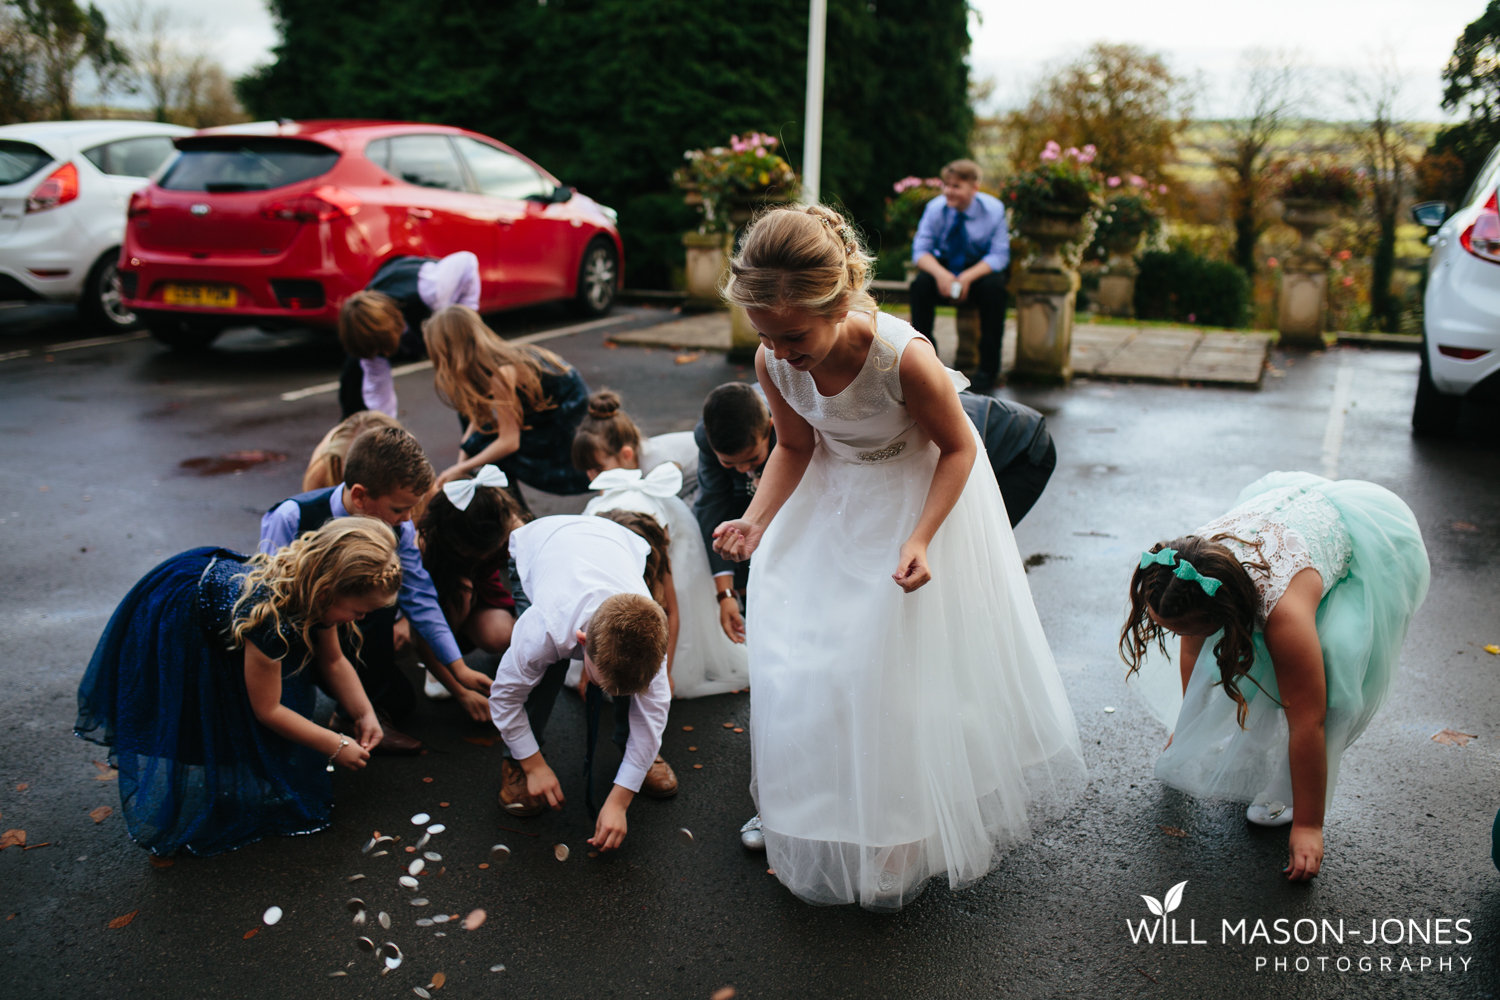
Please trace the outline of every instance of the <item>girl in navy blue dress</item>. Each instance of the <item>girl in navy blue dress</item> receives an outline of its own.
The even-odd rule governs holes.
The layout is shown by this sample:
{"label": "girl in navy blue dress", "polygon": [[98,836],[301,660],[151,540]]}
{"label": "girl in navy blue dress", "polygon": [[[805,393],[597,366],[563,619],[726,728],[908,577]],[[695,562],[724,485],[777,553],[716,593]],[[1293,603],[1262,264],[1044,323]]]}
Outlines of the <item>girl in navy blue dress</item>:
{"label": "girl in navy blue dress", "polygon": [[458,412],[464,430],[459,461],[438,476],[437,486],[471,474],[489,463],[497,466],[508,477],[512,494],[520,500],[518,482],[552,494],[569,495],[588,493],[590,484],[587,474],[573,466],[571,452],[574,434],[588,412],[589,388],[578,371],[555,353],[536,346],[510,344],[489,329],[475,311],[463,306],[453,306],[435,313],[422,327],[439,397]]}
{"label": "girl in navy blue dress", "polygon": [[[123,812],[131,838],[154,854],[214,855],[269,836],[317,832],[329,825],[333,765],[361,770],[383,733],[353,668],[341,652],[338,631],[394,601],[402,575],[393,532],[374,518],[335,519],[270,556],[248,556],[209,546],[178,554],[153,569],[133,587],[109,621],[80,686],[76,735],[110,748],[119,776]],[[309,665],[320,672],[336,699],[357,718],[354,741],[311,721],[316,690]]]}

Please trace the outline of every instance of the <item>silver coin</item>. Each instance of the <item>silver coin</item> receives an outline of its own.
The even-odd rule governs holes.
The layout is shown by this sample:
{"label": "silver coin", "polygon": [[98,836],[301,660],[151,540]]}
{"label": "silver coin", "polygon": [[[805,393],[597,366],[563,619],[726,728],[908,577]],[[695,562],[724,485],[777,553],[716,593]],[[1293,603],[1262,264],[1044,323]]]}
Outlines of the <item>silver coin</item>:
{"label": "silver coin", "polygon": [[273,926],[279,922],[283,915],[283,911],[281,907],[273,905],[266,910],[263,915],[263,922],[268,926]]}
{"label": "silver coin", "polygon": [[450,915],[444,914],[437,914],[432,919],[433,924],[442,924],[448,922],[450,919]]}
{"label": "silver coin", "polygon": [[438,931],[440,932],[434,932],[434,937],[447,937],[446,932]]}
{"label": "silver coin", "polygon": [[428,898],[418,897],[410,900],[410,905],[417,907],[424,907],[430,904]]}
{"label": "silver coin", "polygon": [[1105,713],[1113,714],[1116,710],[1113,706],[1108,706],[1103,709]]}
{"label": "silver coin", "polygon": [[389,835],[382,835],[376,838],[376,843],[386,843],[401,839],[400,838]]}
{"label": "silver coin", "polygon": [[411,818],[411,824],[419,826],[428,823],[431,817],[426,813],[418,813]]}
{"label": "silver coin", "polygon": [[427,861],[439,862],[442,860],[442,856],[436,852],[431,851],[423,852],[423,856]]}
{"label": "silver coin", "polygon": [[354,926],[364,926],[367,921],[367,914],[365,910],[361,910],[354,914],[352,921]]}
{"label": "silver coin", "polygon": [[370,952],[375,950],[375,945],[371,939],[362,936],[355,939],[358,946],[362,951]]}
{"label": "silver coin", "polygon": [[356,874],[348,877],[345,881],[352,882],[364,879],[366,875],[360,874]]}
{"label": "silver coin", "polygon": [[385,850],[375,851],[370,857],[375,858],[386,856],[389,852]]}
{"label": "silver coin", "polygon": [[430,835],[436,835],[445,832],[446,828],[445,824],[437,823],[426,828],[426,833]]}
{"label": "silver coin", "polygon": [[430,918],[421,918],[416,921],[416,925],[420,927],[429,927],[434,924],[434,920]]}
{"label": "silver coin", "polygon": [[384,963],[387,969],[393,970],[399,967],[402,963],[404,957],[399,947],[392,942],[386,942],[382,947],[385,953],[384,958]]}
{"label": "silver coin", "polygon": [[408,889],[415,890],[420,885],[416,878],[409,876],[401,876],[398,881],[401,886]]}
{"label": "silver coin", "polygon": [[341,977],[345,977],[349,974],[343,970],[337,970],[327,974],[329,978]]}
{"label": "silver coin", "polygon": [[408,867],[408,873],[413,876],[420,874],[425,869],[425,861],[421,858],[417,858],[412,860]]}
{"label": "silver coin", "polygon": [[425,847],[431,838],[431,835],[424,832],[421,838],[413,845],[419,850]]}
{"label": "silver coin", "polygon": [[511,859],[511,852],[507,845],[501,844],[495,844],[490,850],[490,854],[493,861],[498,864],[505,864]]}
{"label": "silver coin", "polygon": [[494,972],[500,972],[505,971],[506,967],[502,964],[498,964],[491,966],[489,971]]}
{"label": "silver coin", "polygon": [[570,850],[566,844],[558,844],[554,846],[554,854],[557,860],[561,862],[567,861],[570,855]]}
{"label": "silver coin", "polygon": [[679,843],[685,846],[691,846],[694,842],[693,834],[686,828],[678,828],[676,835]]}
{"label": "silver coin", "polygon": [[378,841],[377,838],[372,837],[365,845],[362,849],[362,853],[369,853],[374,848]]}
{"label": "silver coin", "polygon": [[362,899],[356,898],[352,898],[346,901],[346,909],[352,913],[358,913],[366,908],[366,904]]}
{"label": "silver coin", "polygon": [[381,911],[378,915],[378,922],[383,929],[389,929],[391,925],[391,920],[389,915],[387,912]]}
{"label": "silver coin", "polygon": [[425,1000],[431,1000],[431,994],[425,989],[421,987],[413,987],[413,992]]}

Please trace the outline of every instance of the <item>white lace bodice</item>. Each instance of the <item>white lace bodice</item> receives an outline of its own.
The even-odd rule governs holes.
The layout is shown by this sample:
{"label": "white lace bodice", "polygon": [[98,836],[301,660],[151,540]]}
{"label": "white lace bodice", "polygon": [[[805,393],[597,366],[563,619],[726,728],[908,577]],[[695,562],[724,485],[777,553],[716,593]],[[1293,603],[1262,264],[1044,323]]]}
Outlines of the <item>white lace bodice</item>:
{"label": "white lace bodice", "polygon": [[1259,553],[1253,544],[1246,545],[1232,538],[1219,539],[1245,564],[1264,562],[1271,568],[1269,573],[1247,564],[1247,568],[1260,599],[1257,626],[1262,628],[1294,576],[1303,569],[1312,568],[1320,573],[1324,597],[1348,571],[1353,544],[1336,506],[1318,491],[1305,487],[1285,487],[1262,493],[1191,533],[1206,539],[1225,532],[1252,543],[1260,542]]}
{"label": "white lace bodice", "polygon": [[[785,399],[818,433],[823,444],[838,459],[861,463],[885,462],[905,458],[921,450],[929,441],[906,409],[899,373],[900,360],[908,343],[921,335],[905,322],[881,312],[877,319],[878,338],[873,341],[863,367],[852,383],[835,396],[822,396],[809,373],[801,372],[767,354],[766,367],[772,381]],[[954,371],[955,384],[962,388],[968,382]]]}

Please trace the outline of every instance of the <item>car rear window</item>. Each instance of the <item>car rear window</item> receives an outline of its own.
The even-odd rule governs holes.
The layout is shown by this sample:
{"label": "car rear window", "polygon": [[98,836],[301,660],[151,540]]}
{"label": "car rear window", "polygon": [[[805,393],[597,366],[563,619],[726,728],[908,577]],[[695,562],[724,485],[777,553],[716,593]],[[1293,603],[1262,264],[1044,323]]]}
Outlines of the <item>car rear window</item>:
{"label": "car rear window", "polygon": [[340,153],[318,143],[304,140],[259,137],[203,136],[179,140],[177,144],[182,153],[159,181],[163,189],[215,193],[268,190],[311,179],[329,171],[339,158]]}
{"label": "car rear window", "polygon": [[84,156],[102,172],[108,175],[146,178],[150,176],[175,150],[172,139],[164,136],[131,138],[101,145],[85,151]]}
{"label": "car rear window", "polygon": [[53,159],[48,153],[31,144],[14,140],[0,140],[0,185],[7,185],[19,182],[30,176]]}

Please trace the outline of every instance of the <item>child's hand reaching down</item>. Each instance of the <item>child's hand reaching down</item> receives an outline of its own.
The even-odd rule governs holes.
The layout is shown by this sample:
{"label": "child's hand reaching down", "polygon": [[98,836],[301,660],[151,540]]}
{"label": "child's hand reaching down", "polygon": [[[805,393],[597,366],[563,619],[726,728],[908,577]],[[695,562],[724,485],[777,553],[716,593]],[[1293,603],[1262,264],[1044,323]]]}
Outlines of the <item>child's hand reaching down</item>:
{"label": "child's hand reaching down", "polygon": [[372,710],[356,719],[356,739],[359,747],[366,751],[373,750],[375,746],[379,744],[384,734],[375,712]]}
{"label": "child's hand reaching down", "polygon": [[476,722],[486,722],[491,718],[488,698],[483,694],[467,687],[462,687],[454,696],[465,712]]}
{"label": "child's hand reaching down", "polygon": [[902,546],[899,553],[897,570],[893,575],[893,579],[907,593],[913,592],[931,580],[932,576],[927,561],[927,545],[908,539]]}
{"label": "child's hand reaching down", "polygon": [[1320,828],[1299,826],[1294,820],[1289,837],[1290,858],[1284,870],[1287,874],[1288,880],[1301,881],[1309,880],[1319,872],[1324,851],[1323,835]]}
{"label": "child's hand reaching down", "polygon": [[588,842],[600,851],[608,851],[620,847],[627,832],[626,811],[635,794],[621,785],[614,785],[597,818],[595,835]]}
{"label": "child's hand reaching down", "polygon": [[519,762],[526,774],[528,795],[534,798],[544,799],[554,811],[560,811],[565,800],[560,785],[554,772],[539,752]]}

